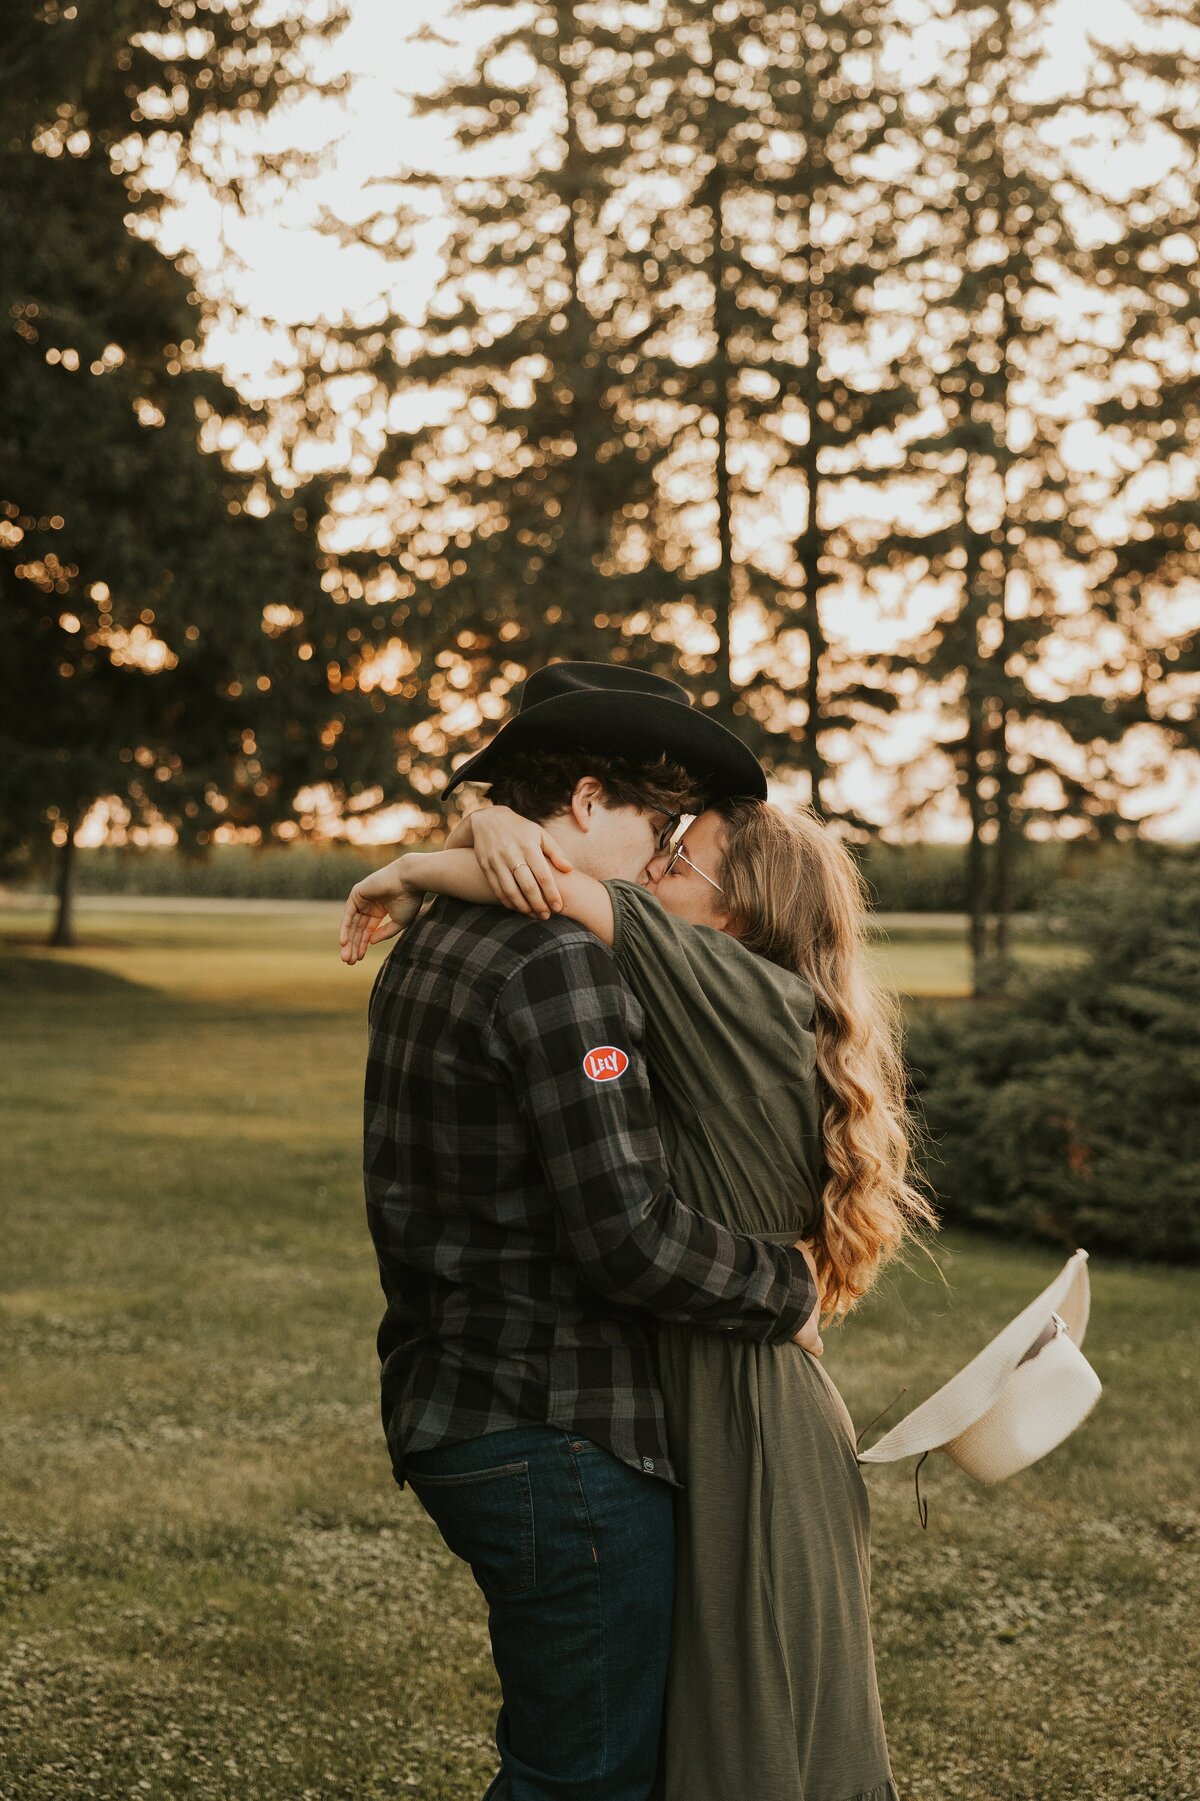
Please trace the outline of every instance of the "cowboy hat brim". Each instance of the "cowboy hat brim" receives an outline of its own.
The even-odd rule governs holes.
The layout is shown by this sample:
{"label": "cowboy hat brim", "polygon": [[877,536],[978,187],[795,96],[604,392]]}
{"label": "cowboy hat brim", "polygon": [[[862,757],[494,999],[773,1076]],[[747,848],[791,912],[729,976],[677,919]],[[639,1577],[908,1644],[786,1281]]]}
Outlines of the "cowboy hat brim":
{"label": "cowboy hat brim", "polygon": [[1082,1343],[1091,1307],[1086,1250],[1077,1250],[1053,1282],[954,1377],[857,1458],[860,1463],[883,1463],[950,1446],[970,1430],[997,1403],[1007,1382],[1039,1336],[1057,1313],[1076,1349]]}
{"label": "cowboy hat brim", "polygon": [[442,793],[447,794],[464,782],[490,783],[499,777],[508,758],[519,751],[593,751],[601,755],[652,761],[664,754],[680,764],[705,788],[711,798],[767,798],[766,775],[748,747],[710,715],[674,700],[640,692],[595,690],[555,696],[517,713],[483,749],[456,768]]}

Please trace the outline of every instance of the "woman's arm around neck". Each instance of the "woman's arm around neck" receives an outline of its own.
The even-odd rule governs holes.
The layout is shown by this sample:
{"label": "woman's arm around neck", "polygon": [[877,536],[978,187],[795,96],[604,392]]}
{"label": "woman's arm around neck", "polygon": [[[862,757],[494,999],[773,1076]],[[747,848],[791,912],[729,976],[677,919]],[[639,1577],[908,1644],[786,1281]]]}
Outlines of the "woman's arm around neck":
{"label": "woman's arm around neck", "polygon": [[[405,885],[479,904],[502,904],[478,864],[473,850],[445,850],[431,853],[408,852],[395,861],[396,877]],[[556,876],[562,900],[562,915],[578,922],[609,946],[613,941],[613,907],[605,884],[577,870]],[[550,905],[544,903],[536,915],[545,920],[551,917]]]}

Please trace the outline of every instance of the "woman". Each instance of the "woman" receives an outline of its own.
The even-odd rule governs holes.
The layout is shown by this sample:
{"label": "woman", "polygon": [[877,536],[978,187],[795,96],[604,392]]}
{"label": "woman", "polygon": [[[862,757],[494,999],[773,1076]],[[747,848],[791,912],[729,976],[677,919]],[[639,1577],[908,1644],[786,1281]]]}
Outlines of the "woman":
{"label": "woman", "polygon": [[[906,1176],[908,1150],[895,1012],[870,983],[864,960],[864,900],[853,860],[812,814],[737,800],[700,814],[677,844],[648,867],[649,889],[623,881],[601,883],[572,870],[548,831],[500,807],[471,815],[472,848],[404,857],[369,879],[361,906],[347,908],[342,954],[350,963],[412,918],[428,891],[574,917],[609,944],[646,1012],[646,1048],[673,1185],[689,1204],[736,1231],[788,1242],[806,1236],[816,1259],[825,1316],[844,1316],[907,1237],[935,1216]],[[896,1801],[877,1690],[869,1622],[869,1508],[848,1411],[816,1357],[666,1324],[656,1337],[669,1436],[684,1486],[677,1499],[677,1572],[664,1737],[665,1801]]]}

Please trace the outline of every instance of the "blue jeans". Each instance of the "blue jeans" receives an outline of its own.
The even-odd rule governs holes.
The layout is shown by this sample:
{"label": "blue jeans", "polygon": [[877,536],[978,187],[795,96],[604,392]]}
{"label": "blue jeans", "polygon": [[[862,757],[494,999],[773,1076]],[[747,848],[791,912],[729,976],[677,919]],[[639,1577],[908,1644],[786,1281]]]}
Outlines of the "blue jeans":
{"label": "blue jeans", "polygon": [[532,1424],[411,1456],[403,1473],[451,1551],[467,1562],[489,1606],[489,1632],[503,1698],[495,1735],[502,1765],[483,1801],[646,1801],[654,1794],[673,1595],[674,1534],[672,1492],[666,1483],[635,1470],[592,1443],[553,1426]]}

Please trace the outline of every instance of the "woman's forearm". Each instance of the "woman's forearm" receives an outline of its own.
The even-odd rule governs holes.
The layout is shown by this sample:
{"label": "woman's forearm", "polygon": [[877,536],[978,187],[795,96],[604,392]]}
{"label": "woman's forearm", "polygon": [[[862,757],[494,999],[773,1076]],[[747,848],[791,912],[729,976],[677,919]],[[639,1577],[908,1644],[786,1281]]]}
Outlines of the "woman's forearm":
{"label": "woman's forearm", "polygon": [[471,814],[465,814],[458,821],[446,839],[443,848],[449,850],[453,849],[474,848],[474,831]]}
{"label": "woman's forearm", "polygon": [[480,869],[473,850],[454,849],[428,853],[408,852],[395,861],[397,874],[406,885],[417,890],[447,895],[469,902],[494,903],[495,897],[486,878]]}
{"label": "woman's forearm", "polygon": [[[445,850],[431,853],[406,853],[396,860],[395,867],[399,880],[414,890],[443,894],[469,902],[481,904],[505,904],[494,891],[471,850]],[[563,903],[562,914],[585,926],[605,943],[612,945],[614,932],[612,903],[604,884],[577,870],[556,877]]]}

